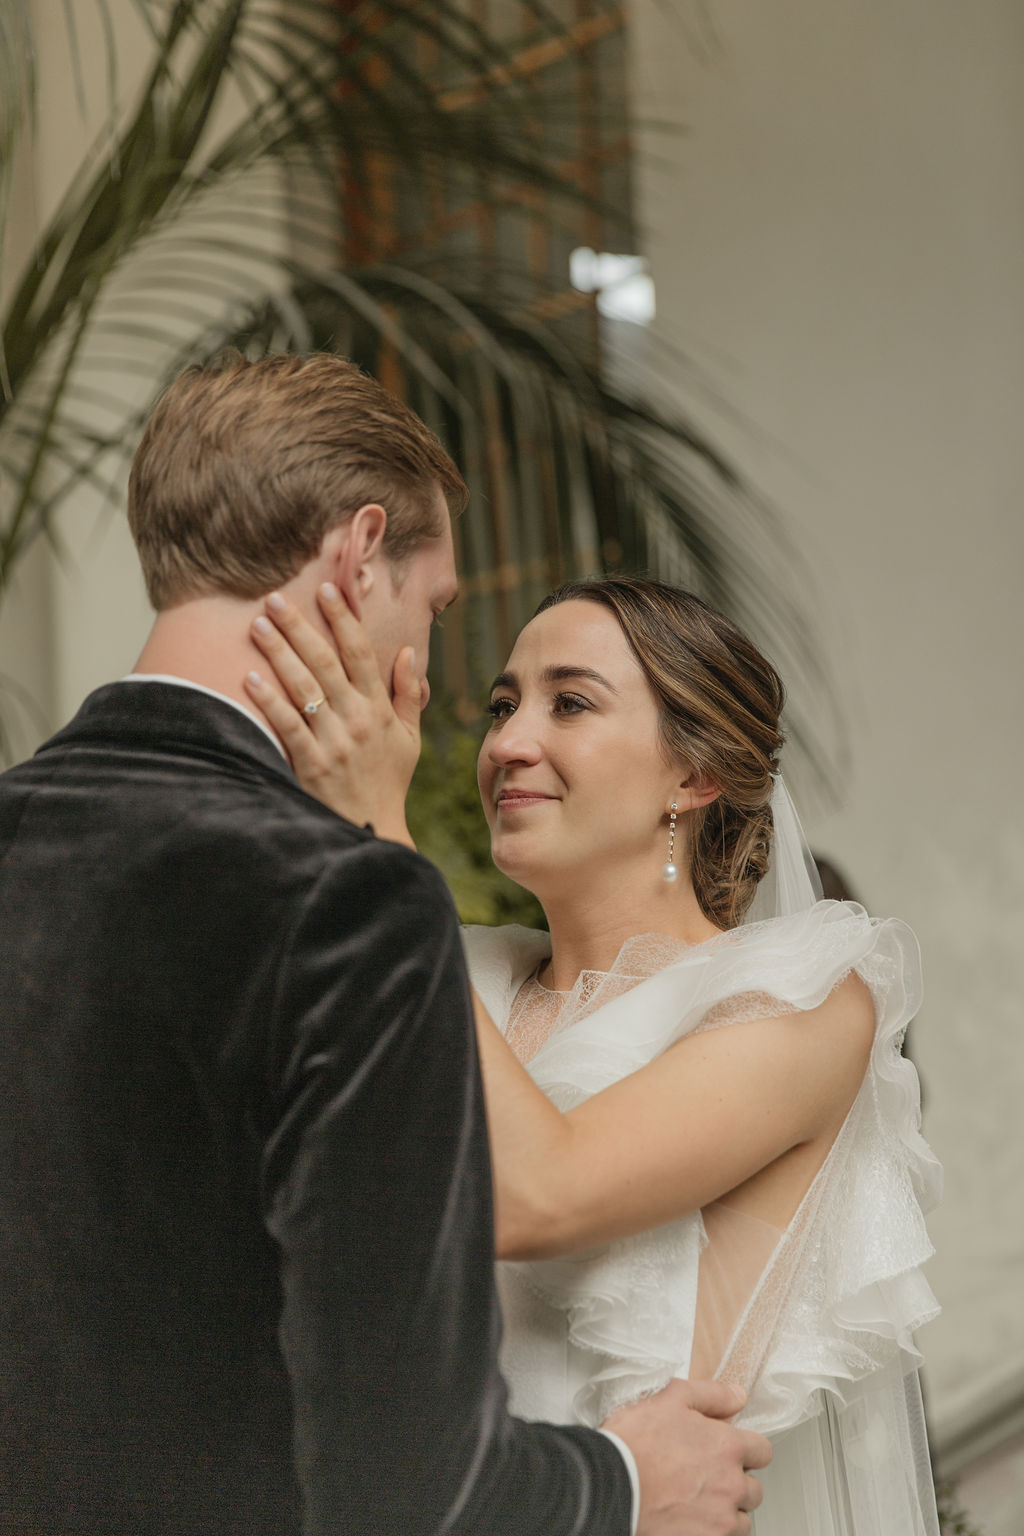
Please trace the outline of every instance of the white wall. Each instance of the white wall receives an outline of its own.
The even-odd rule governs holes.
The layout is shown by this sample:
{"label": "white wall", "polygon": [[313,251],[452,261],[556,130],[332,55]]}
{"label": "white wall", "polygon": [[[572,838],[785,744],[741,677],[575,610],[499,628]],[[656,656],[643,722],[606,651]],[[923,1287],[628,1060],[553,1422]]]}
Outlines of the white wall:
{"label": "white wall", "polygon": [[693,10],[638,0],[634,8],[634,82],[637,113],[683,120],[689,131],[670,148],[646,135],[639,185],[657,296],[657,333],[686,348],[701,367],[685,390],[688,402],[787,514],[810,558],[826,647],[851,729],[852,762],[839,809],[811,818],[812,841],[841,862],[873,911],[902,915],[918,930],[924,952],[928,1000],[912,1038],[927,1090],[926,1131],[947,1167],[947,1200],[931,1225],[938,1253],[929,1275],[946,1311],[922,1336],[938,1440],[1003,1382],[1024,1379],[1024,1036],[1019,1021],[1024,990],[1024,823],[1021,816],[1024,430],[1024,9],[1017,0],[778,0],[771,6],[716,0],[706,6],[719,40],[706,56],[693,46]]}

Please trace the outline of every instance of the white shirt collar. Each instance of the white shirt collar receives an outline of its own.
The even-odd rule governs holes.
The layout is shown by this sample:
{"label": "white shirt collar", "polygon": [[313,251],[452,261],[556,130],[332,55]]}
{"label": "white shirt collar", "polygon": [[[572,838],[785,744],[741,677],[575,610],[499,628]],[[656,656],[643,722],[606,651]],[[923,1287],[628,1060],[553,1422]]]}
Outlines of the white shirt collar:
{"label": "white shirt collar", "polygon": [[262,731],[287,762],[287,757],[280,742],[265,723],[255,713],[240,702],[218,691],[193,681],[172,675],[132,673],[118,680],[122,682],[137,683],[158,683],[174,685],[200,692],[227,704],[245,716]]}

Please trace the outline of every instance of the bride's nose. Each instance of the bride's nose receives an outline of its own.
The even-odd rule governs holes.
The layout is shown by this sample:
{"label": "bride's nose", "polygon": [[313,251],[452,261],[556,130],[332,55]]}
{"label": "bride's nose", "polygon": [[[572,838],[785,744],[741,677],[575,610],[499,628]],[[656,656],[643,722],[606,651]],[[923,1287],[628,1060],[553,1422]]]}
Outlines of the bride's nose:
{"label": "bride's nose", "polygon": [[533,764],[540,760],[541,750],[536,732],[532,730],[526,712],[521,709],[506,720],[497,731],[492,732],[487,742],[487,753],[490,760],[496,767],[508,767],[515,763]]}

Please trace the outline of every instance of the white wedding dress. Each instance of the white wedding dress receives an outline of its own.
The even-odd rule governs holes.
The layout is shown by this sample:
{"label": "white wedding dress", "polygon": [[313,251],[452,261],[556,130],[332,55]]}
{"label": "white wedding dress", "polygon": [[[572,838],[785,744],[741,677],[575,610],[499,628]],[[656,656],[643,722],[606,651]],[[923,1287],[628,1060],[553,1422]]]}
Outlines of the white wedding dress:
{"label": "white wedding dress", "polygon": [[645,1064],[687,1033],[815,1007],[853,969],[866,981],[876,1005],[876,1039],[866,1078],[846,1123],[785,1231],[717,1203],[652,1231],[565,1259],[498,1264],[505,1328],[502,1361],[514,1412],[529,1419],[598,1425],[613,1409],[665,1385],[673,1376],[716,1376],[743,1384],[750,1396],[740,1422],[771,1437],[775,1458],[762,1477],[766,1498],[755,1518],[756,1536],[937,1536],[913,1333],[939,1310],[920,1267],[932,1252],[922,1215],[939,1197],[941,1171],[919,1132],[919,1090],[914,1068],[900,1053],[903,1034],[920,1001],[919,960],[915,937],[899,922],[873,920],[856,904],[822,901],[792,915],[747,924],[706,943],[691,946],[654,934],[628,941],[610,973],[584,972],[570,994],[549,993],[533,977],[548,949],[547,934],[519,928],[464,930],[471,977],[487,1008],[540,1087],[564,1111]]}

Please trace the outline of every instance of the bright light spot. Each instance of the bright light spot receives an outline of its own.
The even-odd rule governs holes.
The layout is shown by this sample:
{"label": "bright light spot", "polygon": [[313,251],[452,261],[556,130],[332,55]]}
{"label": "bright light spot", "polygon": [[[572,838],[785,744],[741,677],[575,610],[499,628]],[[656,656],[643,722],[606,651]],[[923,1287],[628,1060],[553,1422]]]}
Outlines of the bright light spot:
{"label": "bright light spot", "polygon": [[642,256],[596,252],[584,246],[573,251],[570,256],[570,279],[573,287],[582,292],[598,294],[597,305],[600,313],[610,318],[626,320],[641,324],[649,323],[655,317],[655,294],[653,281],[649,274],[647,260]]}

